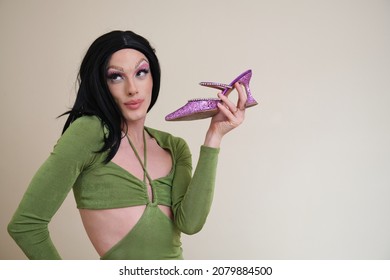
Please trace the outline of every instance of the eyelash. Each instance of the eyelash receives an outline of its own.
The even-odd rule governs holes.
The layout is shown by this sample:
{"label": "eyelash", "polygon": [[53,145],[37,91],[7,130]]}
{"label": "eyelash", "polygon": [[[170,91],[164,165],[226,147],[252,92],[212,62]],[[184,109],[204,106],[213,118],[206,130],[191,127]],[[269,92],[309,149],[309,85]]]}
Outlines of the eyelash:
{"label": "eyelash", "polygon": [[146,75],[150,72],[149,68],[142,68],[144,69],[140,69],[137,73],[137,74],[135,75],[140,76],[141,72],[142,73],[145,75]]}
{"label": "eyelash", "polygon": [[[124,77],[122,73],[118,72],[112,72],[107,74],[108,79],[112,82],[117,82],[117,80],[115,79],[119,78],[124,79]],[[146,75],[151,72],[150,71],[149,68],[145,68],[138,70],[136,74],[137,77],[142,77]]]}
{"label": "eyelash", "polygon": [[120,73],[112,72],[114,73],[108,73],[108,75],[107,75],[109,80],[112,82],[115,82],[116,80],[116,78],[121,77],[119,78],[123,79],[123,75]]}

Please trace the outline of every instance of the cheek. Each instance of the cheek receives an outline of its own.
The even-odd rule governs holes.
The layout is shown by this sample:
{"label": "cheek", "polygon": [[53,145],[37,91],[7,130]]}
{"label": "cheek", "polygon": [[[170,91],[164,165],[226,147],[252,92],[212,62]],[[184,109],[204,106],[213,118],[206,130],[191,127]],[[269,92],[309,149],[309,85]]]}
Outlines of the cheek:
{"label": "cheek", "polygon": [[150,78],[150,80],[148,84],[148,91],[150,94],[150,99],[152,95],[153,83],[152,78]]}
{"label": "cheek", "polygon": [[153,86],[151,85],[148,90],[150,98],[151,98],[152,94],[152,92]]}
{"label": "cheek", "polygon": [[108,84],[108,88],[115,101],[117,101],[117,100],[120,96],[120,91],[121,93],[120,87],[117,85],[112,85]]}

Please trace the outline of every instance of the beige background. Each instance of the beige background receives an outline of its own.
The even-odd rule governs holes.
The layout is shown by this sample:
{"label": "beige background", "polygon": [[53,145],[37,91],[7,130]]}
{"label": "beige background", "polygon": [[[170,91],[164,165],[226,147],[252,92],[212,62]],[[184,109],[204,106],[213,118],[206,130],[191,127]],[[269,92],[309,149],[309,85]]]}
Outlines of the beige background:
{"label": "beige background", "polygon": [[[166,123],[163,117],[193,97],[207,97],[214,92],[199,87],[197,83],[204,80],[230,82],[236,75],[249,68],[253,69],[252,90],[261,105],[248,110],[245,124],[225,138],[221,151],[216,193],[212,210],[204,230],[197,235],[183,237],[185,258],[190,259],[390,259],[390,253],[390,53],[390,1],[369,0],[295,1],[283,0],[191,1],[99,1],[93,0],[43,1],[0,0],[0,122],[1,126],[0,227],[0,259],[22,259],[26,258],[6,233],[6,226],[33,175],[48,155],[60,134],[65,118],[55,119],[72,104],[75,97],[75,80],[79,64],[87,48],[97,36],[114,29],[131,29],[147,37],[156,49],[162,65],[162,86],[159,101],[149,116],[147,125],[171,132],[187,139],[196,160],[209,121]],[[71,192],[50,225],[51,235],[64,259],[98,259],[83,229]]]}

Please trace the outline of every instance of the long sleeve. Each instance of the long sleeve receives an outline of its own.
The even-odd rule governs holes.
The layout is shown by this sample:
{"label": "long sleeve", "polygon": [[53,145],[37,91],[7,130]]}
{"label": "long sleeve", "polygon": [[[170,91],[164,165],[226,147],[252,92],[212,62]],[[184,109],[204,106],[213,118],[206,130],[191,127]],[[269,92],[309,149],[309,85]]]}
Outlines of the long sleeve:
{"label": "long sleeve", "polygon": [[60,256],[52,242],[48,229],[48,224],[68,194],[80,173],[91,164],[96,157],[97,151],[101,148],[103,132],[100,122],[96,117],[81,117],[72,123],[56,144],[52,152],[48,158],[39,169],[33,178],[18,207],[8,226],[8,232],[23,251],[29,259],[60,259]]}
{"label": "long sleeve", "polygon": [[187,144],[183,141],[178,151],[178,155],[172,193],[172,203],[176,226],[182,231],[187,234],[194,234],[198,232],[203,228],[210,210],[213,198],[219,149],[201,146],[198,162],[192,177],[192,169],[191,156]]}

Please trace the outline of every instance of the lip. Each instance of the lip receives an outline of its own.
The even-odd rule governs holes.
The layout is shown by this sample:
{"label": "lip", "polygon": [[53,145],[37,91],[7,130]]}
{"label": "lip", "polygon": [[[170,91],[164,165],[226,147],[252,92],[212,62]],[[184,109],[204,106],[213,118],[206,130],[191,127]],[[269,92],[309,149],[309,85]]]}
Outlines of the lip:
{"label": "lip", "polygon": [[124,106],[128,108],[129,109],[130,109],[134,110],[139,108],[143,102],[145,100],[141,99],[137,99],[129,101],[128,101],[124,103]]}

